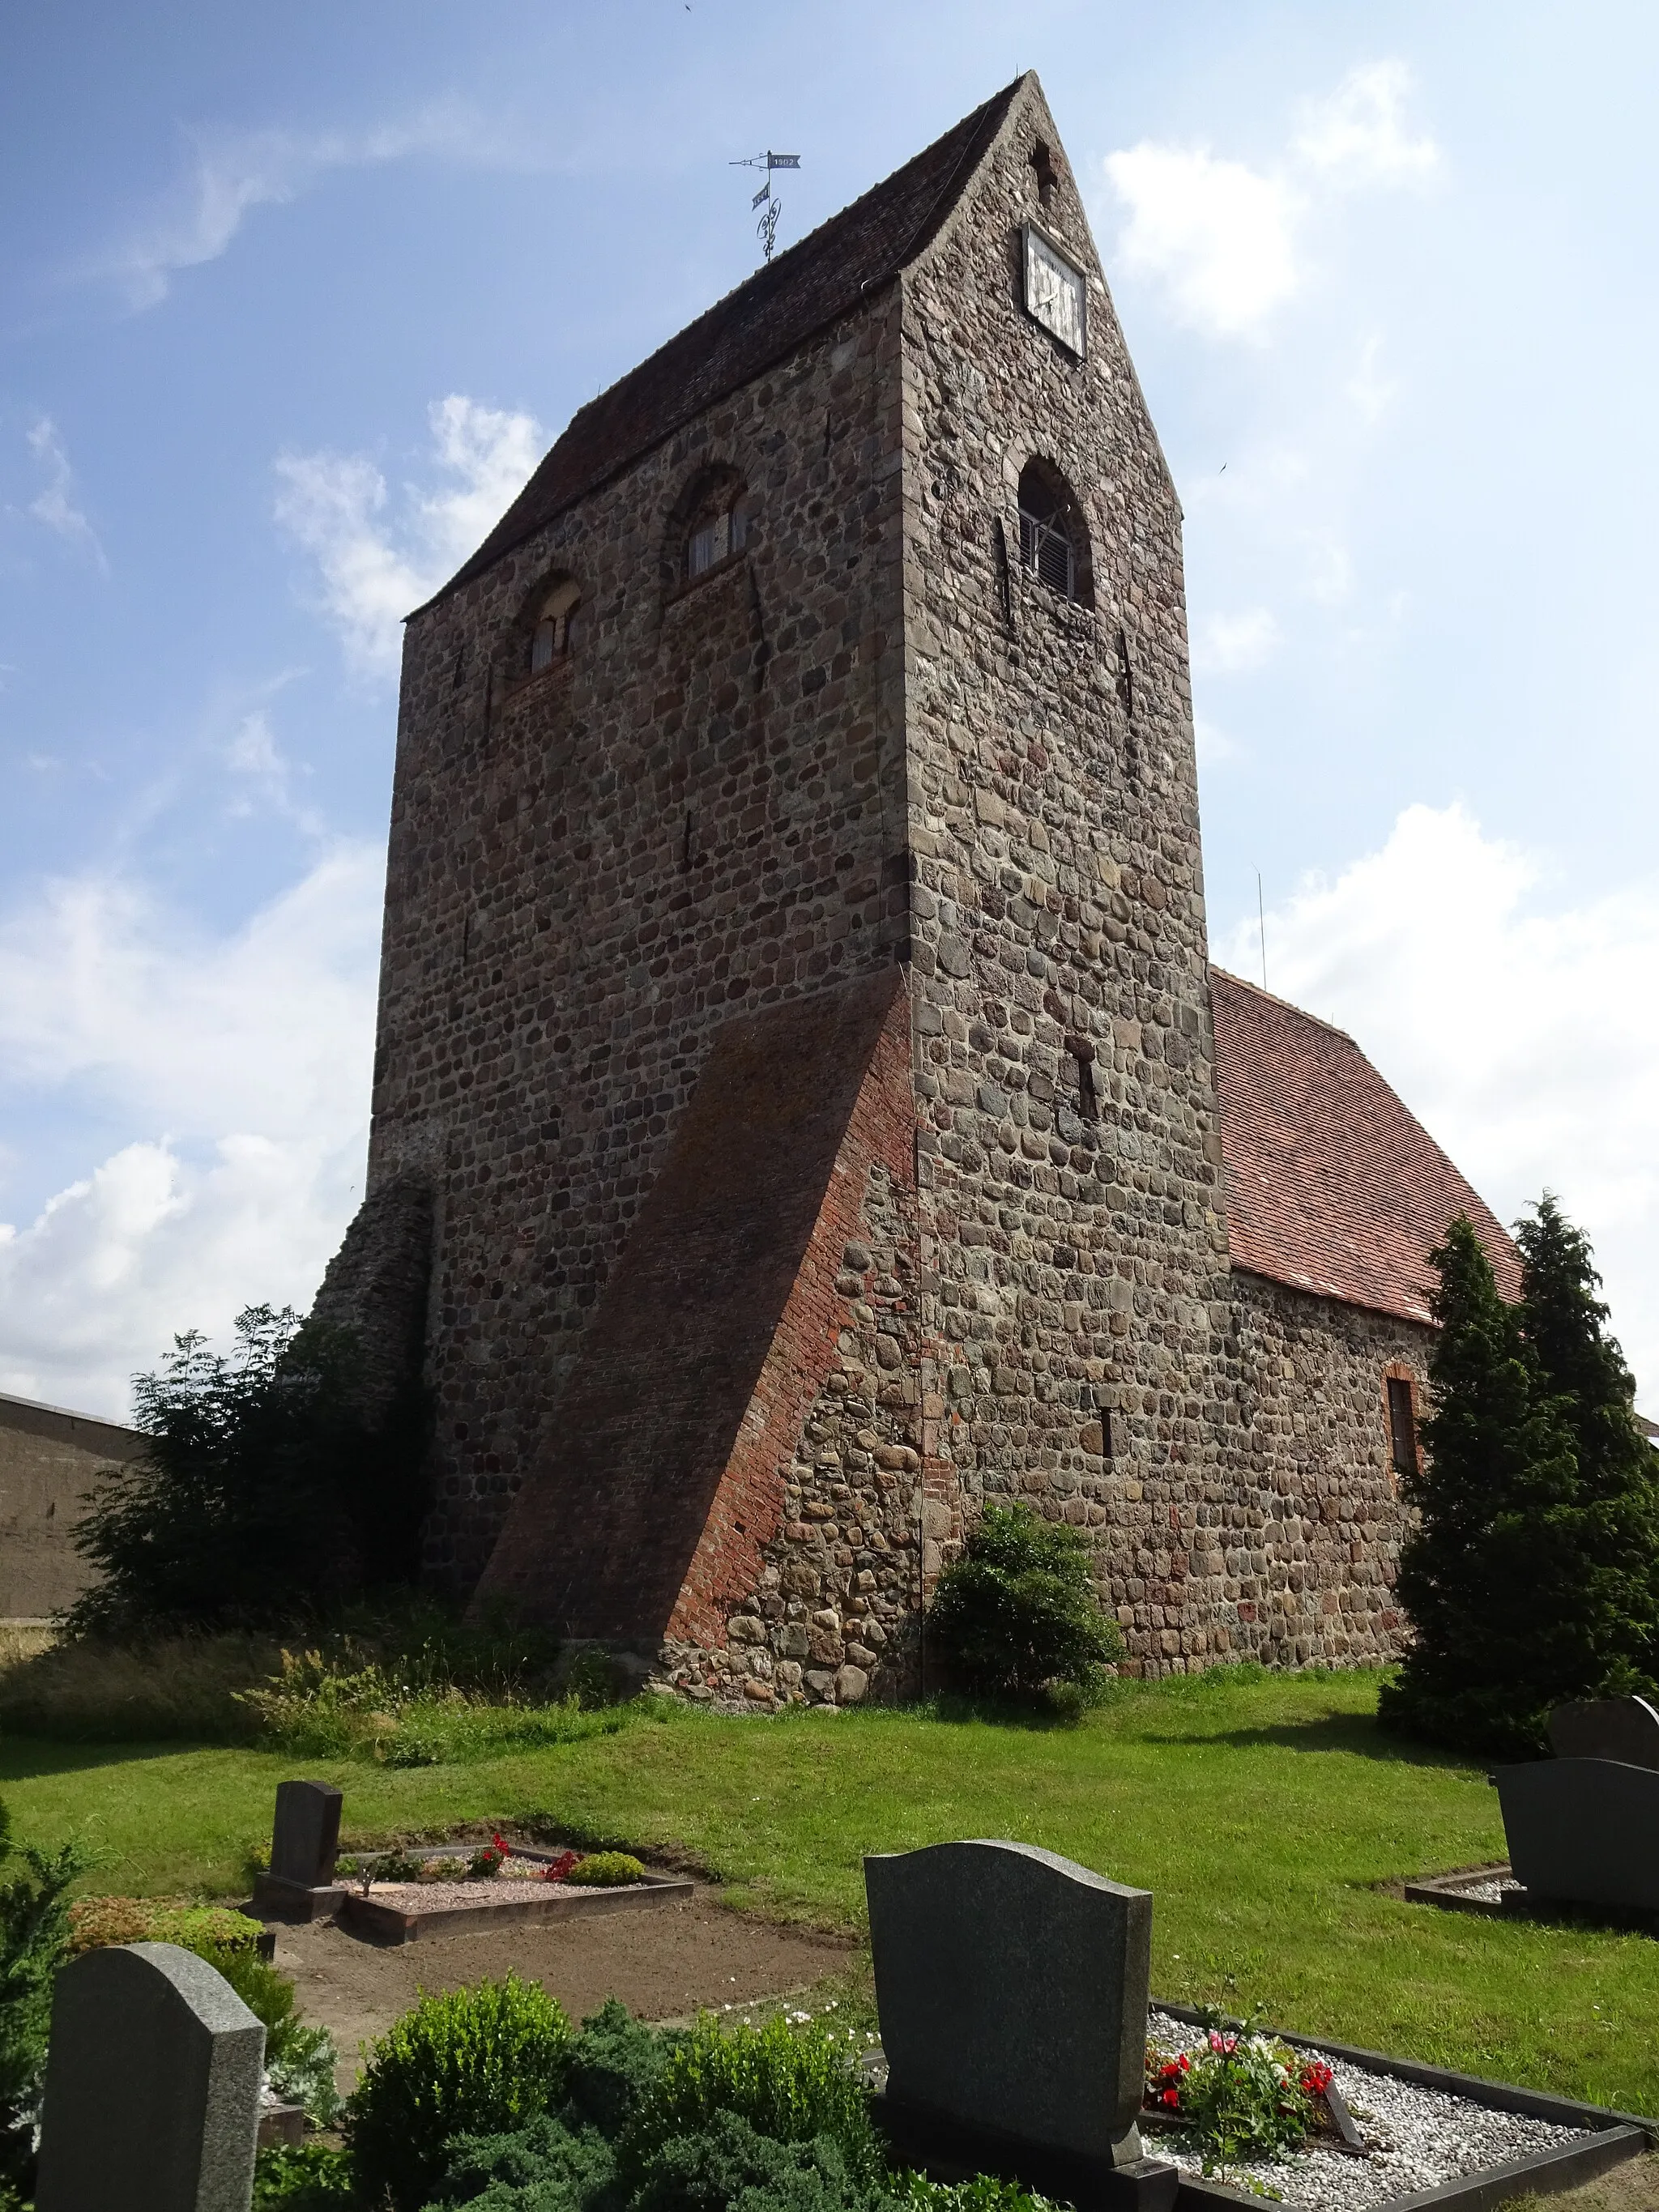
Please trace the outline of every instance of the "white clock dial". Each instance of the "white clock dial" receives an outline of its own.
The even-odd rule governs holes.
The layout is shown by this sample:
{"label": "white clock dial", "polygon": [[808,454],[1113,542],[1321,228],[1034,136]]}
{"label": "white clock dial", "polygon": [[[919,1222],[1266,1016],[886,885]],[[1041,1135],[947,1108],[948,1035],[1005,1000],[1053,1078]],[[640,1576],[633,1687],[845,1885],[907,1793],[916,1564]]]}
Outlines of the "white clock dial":
{"label": "white clock dial", "polygon": [[1086,287],[1085,276],[1034,228],[1028,226],[1025,231],[1025,304],[1030,313],[1079,357],[1086,351]]}

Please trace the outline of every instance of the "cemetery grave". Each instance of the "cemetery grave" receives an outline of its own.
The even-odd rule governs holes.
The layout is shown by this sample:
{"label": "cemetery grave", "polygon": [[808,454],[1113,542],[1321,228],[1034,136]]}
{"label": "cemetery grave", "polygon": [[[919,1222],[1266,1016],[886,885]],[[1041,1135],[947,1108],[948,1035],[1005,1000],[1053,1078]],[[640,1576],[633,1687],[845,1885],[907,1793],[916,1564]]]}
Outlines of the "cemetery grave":
{"label": "cemetery grave", "polygon": [[1031,1845],[979,1840],[867,1858],[865,1864],[882,2043],[868,2061],[882,2129],[897,2153],[941,2180],[993,2172],[1089,2212],[1188,2212],[1271,2194],[1314,2212],[1399,2212],[1424,2203],[1481,2212],[1514,2197],[1564,2191],[1644,2153],[1659,2127],[1633,2117],[1335,2044],[1319,2044],[1150,2002],[1148,1986],[1152,1899]]}
{"label": "cemetery grave", "polygon": [[262,1917],[303,1922],[327,1918],[382,1942],[404,1943],[441,1930],[483,1929],[620,1911],[659,1908],[689,1898],[692,1885],[684,1878],[652,1873],[627,1855],[550,1850],[492,1833],[490,1843],[477,1850],[449,1844],[423,1850],[368,1852],[341,1860],[339,1838],[343,1792],[333,1785],[295,1779],[278,1784],[269,1867],[256,1876],[252,1910]]}
{"label": "cemetery grave", "polygon": [[1498,1794],[1510,1856],[1504,1862],[1421,1878],[1403,1885],[1407,1899],[1458,1911],[1547,1917],[1565,1911],[1589,1911],[1625,1924],[1659,1932],[1659,1711],[1642,1698],[1634,1697],[1567,1703],[1552,1712],[1548,1729],[1554,1758],[1504,1766],[1492,1778]]}

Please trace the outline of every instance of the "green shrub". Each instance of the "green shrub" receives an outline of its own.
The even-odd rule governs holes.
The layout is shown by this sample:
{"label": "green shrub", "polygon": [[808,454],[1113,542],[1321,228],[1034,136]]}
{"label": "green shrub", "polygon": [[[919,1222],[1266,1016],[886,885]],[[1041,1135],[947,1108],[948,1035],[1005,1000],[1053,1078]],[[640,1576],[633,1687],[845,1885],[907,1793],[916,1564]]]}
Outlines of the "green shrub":
{"label": "green shrub", "polygon": [[690,2033],[668,2053],[661,2080],[636,2122],[636,2135],[654,2143],[702,2133],[717,2113],[736,2113],[760,2134],[779,2142],[805,2143],[823,2136],[838,2145],[850,2172],[867,2179],[884,2172],[884,2160],[870,2118],[867,2092],[840,2045],[819,2022],[774,2016],[758,2027],[746,2023],[724,2030],[714,2015],[704,2014]]}
{"label": "green shrub", "polygon": [[647,1870],[637,1858],[627,1853],[613,1850],[593,1853],[581,1859],[563,1878],[567,1883],[580,1886],[617,1886],[640,1882],[647,1879]]}
{"label": "green shrub", "polygon": [[258,2152],[252,2203],[252,2212],[344,2212],[356,2203],[349,2153],[321,2144],[308,2143],[299,2146],[276,2145]]}
{"label": "green shrub", "polygon": [[347,2106],[346,2127],[359,2196],[371,2212],[419,2212],[444,2171],[446,2147],[457,2136],[503,2134],[539,2114],[559,2094],[571,2029],[563,2010],[538,1986],[509,1978],[424,1998],[371,2047],[362,2079]]}
{"label": "green shrub", "polygon": [[1103,1668],[1121,1657],[1123,1647],[1116,1624],[1101,1613],[1090,1577],[1088,1546],[1067,1524],[1045,1521],[1025,1503],[987,1505],[957,1559],[941,1574],[928,1615],[929,1632],[960,1686],[973,1694],[1031,1700],[1055,1682],[1091,1690],[1102,1680]]}
{"label": "green shrub", "polygon": [[136,1425],[147,1441],[138,1459],[105,1471],[74,1540],[97,1577],[64,1618],[67,1635],[109,1642],[180,1630],[282,1626],[339,1605],[369,1587],[414,1579],[424,1501],[418,1476],[426,1427],[425,1407],[410,1398],[374,1429],[360,1414],[362,1358],[355,1335],[259,1305],[236,1317],[236,1348],[229,1357],[210,1352],[199,1334],[180,1335],[159,1372],[135,1378]]}
{"label": "green shrub", "polygon": [[563,2102],[506,2134],[457,2137],[430,2197],[430,2212],[465,2206],[476,2212],[1053,2212],[1045,2200],[990,2177],[946,2187],[913,2174],[889,2172],[868,2124],[865,2096],[845,2059],[821,2030],[803,2034],[783,2021],[726,2035],[708,2018],[690,2034],[647,2028],[613,2000],[585,2022],[566,2050]]}
{"label": "green shrub", "polygon": [[52,1977],[69,1955],[70,1926],[67,1892],[87,1863],[73,1844],[52,1853],[11,1843],[9,1814],[0,1802],[0,2185],[21,2179],[32,2156],[33,2115],[44,2069],[49,2030]]}
{"label": "green shrub", "polygon": [[763,2133],[738,2112],[717,2110],[695,2133],[665,2138],[647,2157],[629,2202],[629,2212],[874,2212],[884,2194],[873,2173],[853,2172],[840,2143],[831,2136],[782,2139]]}
{"label": "green shrub", "polygon": [[147,1899],[113,1896],[97,1896],[80,1899],[69,1907],[70,1948],[72,1954],[106,1946],[141,1942],[167,1942],[204,1954],[255,1954],[264,1930],[261,1923],[229,1907],[208,1905],[182,1906]]}

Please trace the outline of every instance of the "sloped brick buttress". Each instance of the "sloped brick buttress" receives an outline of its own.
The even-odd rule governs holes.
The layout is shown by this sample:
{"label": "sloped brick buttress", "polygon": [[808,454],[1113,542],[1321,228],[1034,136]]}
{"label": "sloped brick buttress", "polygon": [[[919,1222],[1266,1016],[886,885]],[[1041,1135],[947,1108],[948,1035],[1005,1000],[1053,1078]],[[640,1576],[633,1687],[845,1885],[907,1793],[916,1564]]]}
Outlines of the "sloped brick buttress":
{"label": "sloped brick buttress", "polygon": [[545,1449],[514,1499],[473,1602],[567,1634],[643,1648],[666,1641],[708,1648],[726,1644],[727,1614],[756,1584],[785,1520],[785,1482],[806,1419],[837,1359],[854,1298],[836,1287],[847,1243],[858,1235],[872,1169],[914,1193],[914,1116],[908,996],[897,969],[729,1021],[719,1032],[660,1171],[601,1293]]}

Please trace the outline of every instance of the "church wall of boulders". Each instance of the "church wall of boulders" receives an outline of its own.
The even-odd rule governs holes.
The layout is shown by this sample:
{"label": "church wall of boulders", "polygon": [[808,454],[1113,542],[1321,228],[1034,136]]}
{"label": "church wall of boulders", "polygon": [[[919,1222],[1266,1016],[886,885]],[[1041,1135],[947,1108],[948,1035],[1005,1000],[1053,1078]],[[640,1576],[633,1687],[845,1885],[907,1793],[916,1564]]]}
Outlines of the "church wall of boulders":
{"label": "church wall of boulders", "polygon": [[[1388,1465],[1381,1371],[1390,1359],[1421,1373],[1427,1331],[1231,1272],[1213,1056],[1178,505],[1050,123],[1026,100],[932,246],[890,287],[411,620],[407,636],[387,896],[370,1182],[434,1191],[427,1371],[438,1409],[428,1568],[435,1583],[470,1589],[549,1437],[577,1346],[723,1020],[902,960],[910,985],[915,1130],[908,1158],[871,1155],[855,1228],[829,1261],[840,1306],[829,1376],[777,1480],[782,1505],[757,1578],[732,1597],[721,1638],[664,1645],[659,1674],[684,1695],[752,1708],[902,1692],[919,1680],[919,1606],[984,1499],[1021,1496],[1085,1531],[1136,1673],[1168,1673],[1233,1657],[1352,1664],[1390,1651],[1401,1510]],[[1034,456],[1065,478],[1087,524],[1079,604],[1028,575],[1020,561],[1018,482]],[[683,587],[672,520],[708,464],[736,471],[755,495],[755,534],[740,555]],[[1091,273],[1089,349],[1079,361],[1024,313],[1015,241],[1036,220]],[[583,594],[567,655],[528,676],[523,615],[549,580],[568,571]]]}
{"label": "church wall of boulders", "polygon": [[[902,705],[896,591],[898,419],[895,304],[888,296],[842,325],[667,441],[481,575],[415,616],[407,629],[387,890],[370,1184],[418,1170],[437,1194],[428,1365],[438,1408],[428,1567],[434,1580],[465,1591],[483,1570],[512,1496],[537,1458],[588,1316],[724,1018],[894,962],[903,935]],[[735,471],[754,500],[752,535],[739,556],[683,586],[673,516],[701,470],[714,463]],[[528,677],[525,606],[564,571],[581,586],[568,653]]]}

